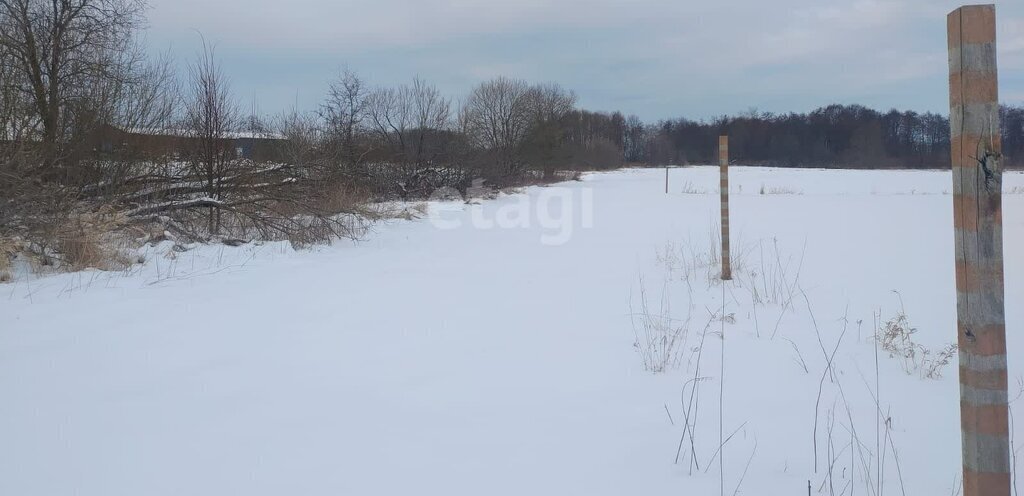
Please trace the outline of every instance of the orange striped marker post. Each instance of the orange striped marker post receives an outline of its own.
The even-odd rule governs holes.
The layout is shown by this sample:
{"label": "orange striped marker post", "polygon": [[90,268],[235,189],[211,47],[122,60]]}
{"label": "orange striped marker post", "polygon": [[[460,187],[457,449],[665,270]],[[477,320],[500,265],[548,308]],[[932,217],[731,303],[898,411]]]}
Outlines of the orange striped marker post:
{"label": "orange striped marker post", "polygon": [[730,249],[729,206],[729,188],[728,167],[729,163],[728,142],[728,136],[719,136],[719,143],[720,186],[721,208],[721,234],[722,248],[721,252],[722,268],[722,280],[732,280]]}
{"label": "orange striped marker post", "polygon": [[950,112],[954,207],[960,390],[964,496],[1011,496],[1011,462],[1009,442],[1007,360],[1006,347],[1002,223],[1002,180],[996,51],[995,7],[991,5],[963,6],[948,15],[948,39],[950,71]]}

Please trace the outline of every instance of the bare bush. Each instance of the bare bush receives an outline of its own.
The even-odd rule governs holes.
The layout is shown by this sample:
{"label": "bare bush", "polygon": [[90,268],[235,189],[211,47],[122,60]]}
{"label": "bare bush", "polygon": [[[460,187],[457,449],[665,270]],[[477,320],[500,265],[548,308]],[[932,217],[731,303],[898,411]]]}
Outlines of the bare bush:
{"label": "bare bush", "polygon": [[460,139],[454,132],[450,100],[442,96],[437,88],[417,78],[412,85],[377,89],[368,96],[366,106],[367,120],[376,151],[372,154],[378,162],[370,166],[368,172],[375,190],[386,196],[394,195],[404,199],[415,197],[426,198],[433,190],[443,187],[464,188],[469,178],[459,165],[454,152]]}

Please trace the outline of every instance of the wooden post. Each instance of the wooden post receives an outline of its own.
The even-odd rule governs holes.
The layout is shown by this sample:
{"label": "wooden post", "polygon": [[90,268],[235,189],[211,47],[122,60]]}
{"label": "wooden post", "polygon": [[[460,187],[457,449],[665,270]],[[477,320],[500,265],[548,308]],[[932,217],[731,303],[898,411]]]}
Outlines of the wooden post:
{"label": "wooden post", "polygon": [[721,252],[722,270],[722,280],[732,280],[730,251],[729,226],[729,191],[728,168],[729,163],[728,144],[728,136],[720,136],[719,141],[720,188],[721,208],[721,234],[722,248]]}
{"label": "wooden post", "polygon": [[1001,198],[1002,177],[996,51],[995,7],[991,5],[963,6],[948,15],[948,40],[950,71],[950,112],[953,185],[960,391],[964,496],[1009,496],[1011,492],[1011,461],[1009,445],[1007,360],[1006,346]]}
{"label": "wooden post", "polygon": [[669,168],[670,167],[666,166],[665,173],[665,193],[668,194],[669,192]]}

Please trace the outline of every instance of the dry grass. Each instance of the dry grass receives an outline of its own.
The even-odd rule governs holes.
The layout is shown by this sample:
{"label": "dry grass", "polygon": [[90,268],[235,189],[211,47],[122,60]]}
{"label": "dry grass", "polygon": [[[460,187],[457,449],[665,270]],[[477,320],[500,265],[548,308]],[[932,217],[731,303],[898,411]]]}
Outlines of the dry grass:
{"label": "dry grass", "polygon": [[721,269],[720,249],[714,242],[710,243],[708,248],[703,250],[690,244],[676,244],[672,242],[668,242],[663,250],[656,250],[656,260],[667,272],[668,278],[686,281],[690,286],[694,282],[704,282],[709,288],[720,279]]}
{"label": "dry grass", "polygon": [[22,250],[21,243],[17,240],[6,238],[0,238],[0,283],[9,282],[13,279],[13,276],[11,263],[13,258]]}
{"label": "dry grass", "polygon": [[762,185],[759,192],[762,195],[803,195],[803,191],[797,189],[785,187],[768,187],[763,184]]}
{"label": "dry grass", "polygon": [[[795,289],[799,284],[799,279],[803,264],[804,252],[799,257],[783,256],[780,250],[778,240],[773,238],[770,246],[763,240],[758,241],[757,252],[759,265],[750,269],[740,272],[740,276],[751,290],[753,303],[758,304],[769,304],[783,306],[788,306],[794,297]],[[743,252],[752,252],[752,246]]]}
{"label": "dry grass", "polygon": [[125,217],[111,210],[104,209],[97,212],[90,212],[70,216],[67,221],[56,227],[53,239],[53,249],[62,269],[69,270],[81,270],[91,268],[103,270],[123,270],[131,265],[132,261],[127,252],[125,239],[121,232],[129,223]]}
{"label": "dry grass", "polygon": [[941,379],[943,369],[950,364],[957,352],[957,345],[949,344],[938,350],[932,350],[914,341],[914,335],[919,330],[912,326],[901,304],[901,309],[899,313],[881,325],[876,334],[876,339],[880,347],[889,354],[891,358],[899,360],[904,372],[910,375],[916,375],[923,379]]}
{"label": "dry grass", "polygon": [[104,208],[93,211],[73,212],[53,220],[36,234],[31,242],[15,237],[0,238],[0,283],[13,280],[13,262],[20,259],[35,272],[74,271],[89,269],[112,270],[124,270],[131,266],[133,262],[128,249],[136,232],[128,219],[111,209]]}
{"label": "dry grass", "polygon": [[691,293],[685,319],[675,319],[670,305],[672,300],[666,283],[656,309],[651,306],[643,278],[640,282],[639,308],[634,308],[632,298],[630,300],[630,313],[635,338],[634,347],[641,356],[645,369],[656,374],[668,371],[679,365],[688,335],[692,304],[692,295]]}
{"label": "dry grass", "polygon": [[316,211],[331,214],[354,212],[358,212],[362,205],[368,204],[369,196],[365,190],[348,186],[343,184],[329,184],[322,196],[313,203]]}
{"label": "dry grass", "polygon": [[[795,288],[798,284],[803,257],[783,256],[777,239],[759,240],[757,244],[745,244],[738,237],[731,251],[731,265],[734,283],[737,287],[748,288],[753,302],[759,305],[769,304],[783,305],[792,300]],[[709,232],[709,245],[703,249],[687,244],[666,243],[664,249],[656,250],[656,261],[667,270],[669,277],[689,282],[701,280],[710,287],[721,283],[721,252],[720,229],[713,225]]]}
{"label": "dry grass", "polygon": [[692,182],[686,182],[682,188],[681,193],[685,195],[702,195],[709,194],[709,190],[696,187]]}
{"label": "dry grass", "polygon": [[401,220],[414,220],[422,218],[426,216],[430,207],[426,202],[408,203],[403,202],[399,203],[388,202],[373,205],[371,210],[368,210],[367,217],[375,221],[400,219]]}

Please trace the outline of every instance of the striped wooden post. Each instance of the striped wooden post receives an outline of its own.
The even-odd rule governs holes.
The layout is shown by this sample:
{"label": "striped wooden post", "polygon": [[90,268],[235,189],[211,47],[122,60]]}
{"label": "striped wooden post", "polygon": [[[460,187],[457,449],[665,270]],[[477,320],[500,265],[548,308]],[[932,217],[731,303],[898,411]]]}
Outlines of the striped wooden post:
{"label": "striped wooden post", "polygon": [[950,73],[950,114],[952,155],[959,361],[964,496],[1011,496],[1011,460],[1009,447],[1008,392],[1005,320],[1001,192],[1002,180],[996,51],[995,9],[993,5],[963,6],[948,15],[948,33]]}
{"label": "striped wooden post", "polygon": [[719,143],[720,187],[721,209],[721,234],[722,248],[721,252],[722,268],[722,280],[732,280],[730,248],[729,207],[729,191],[728,168],[729,163],[728,142],[728,136],[719,136]]}

